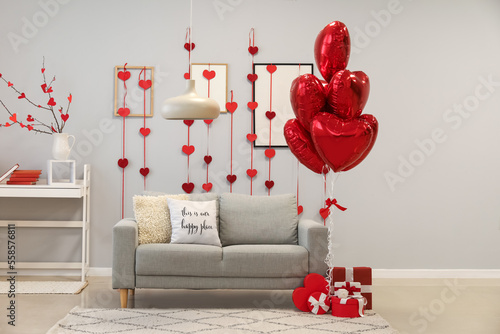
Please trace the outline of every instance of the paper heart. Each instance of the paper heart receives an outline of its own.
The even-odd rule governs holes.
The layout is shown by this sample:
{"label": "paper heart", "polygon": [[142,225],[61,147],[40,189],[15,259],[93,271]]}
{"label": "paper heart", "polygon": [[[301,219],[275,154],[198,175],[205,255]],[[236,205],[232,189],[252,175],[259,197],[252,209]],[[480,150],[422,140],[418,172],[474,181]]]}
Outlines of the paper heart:
{"label": "paper heart", "polygon": [[61,119],[65,122],[68,120],[69,116],[68,114],[61,114]]}
{"label": "paper heart", "polygon": [[32,125],[28,125],[27,128],[29,131],[33,130],[34,127]]}
{"label": "paper heart", "polygon": [[203,77],[204,77],[208,80],[209,80],[213,79],[216,75],[216,72],[212,70],[211,71],[207,70],[204,70],[203,73]]}
{"label": "paper heart", "polygon": [[2,75],[0,72],[0,77],[1,79]]}
{"label": "paper heart", "polygon": [[189,194],[190,193],[194,190],[194,184],[190,182],[188,183],[186,183],[182,184],[182,188],[185,192]]}
{"label": "paper heart", "polygon": [[195,151],[195,147],[192,145],[184,145],[182,148],[182,152],[186,154],[186,155],[190,155]]}
{"label": "paper heart", "polygon": [[255,177],[257,174],[257,170],[255,169],[247,169],[247,175],[251,178]]}
{"label": "paper heart", "polygon": [[265,150],[265,156],[268,158],[273,158],[275,155],[275,150],[271,148],[269,148]]}
{"label": "paper heart", "polygon": [[309,312],[308,301],[310,295],[315,292],[320,292],[329,295],[329,289],[328,284],[326,280],[321,274],[312,273],[307,275],[304,279],[304,286],[295,289],[292,294],[292,299],[295,306],[300,310],[304,312]]}
{"label": "paper heart", "polygon": [[300,205],[298,206],[297,207],[297,215],[299,215],[303,213],[303,207],[304,206]]}
{"label": "paper heart", "polygon": [[324,110],[327,100],[325,90],[320,80],[315,76],[311,74],[304,74],[293,80],[290,90],[290,100],[293,112],[303,127],[309,131],[312,120],[316,114]]}
{"label": "paper heart", "polygon": [[26,127],[25,126],[22,122],[18,124],[22,127],[20,128],[22,128]]}
{"label": "paper heart", "polygon": [[258,47],[254,46],[249,46],[248,50],[250,54],[255,55],[258,51]]}
{"label": "paper heart", "polygon": [[272,74],[277,70],[277,69],[276,65],[270,64],[266,66],[267,71]]}
{"label": "paper heart", "polygon": [[140,168],[140,174],[145,177],[146,176],[148,175],[150,171],[149,168],[145,167],[147,168]]}
{"label": "paper heart", "polygon": [[13,85],[9,80],[8,85],[8,87],[14,86]]}
{"label": "paper heart", "polygon": [[124,158],[123,159],[119,159],[118,162],[118,166],[122,168],[123,168],[127,167],[128,163],[128,159]]}
{"label": "paper heart", "polygon": [[227,174],[226,180],[227,178],[228,182],[232,184],[233,183],[236,181],[237,177],[238,176],[229,174],[228,176]]}
{"label": "paper heart", "polygon": [[67,98],[70,104],[72,101],[72,95],[70,94]]}
{"label": "paper heart", "polygon": [[320,73],[328,83],[337,71],[345,69],[348,63],[350,51],[350,37],[347,27],[342,22],[334,21],[324,27],[317,36],[314,46],[314,54],[316,63]]}
{"label": "paper heart", "polygon": [[257,139],[257,135],[255,134],[246,134],[248,135],[246,137],[248,141],[253,142]]}
{"label": "paper heart", "polygon": [[226,108],[228,112],[233,113],[237,109],[238,105],[236,102],[227,102],[226,104]]}
{"label": "paper heart", "polygon": [[274,181],[268,180],[266,181],[265,182],[265,186],[269,189],[271,189],[274,185]]}
{"label": "paper heart", "polygon": [[249,74],[248,73],[247,78],[250,82],[254,82],[258,79],[258,75],[256,74]]}
{"label": "paper heart", "polygon": [[267,111],[266,113],[266,117],[270,120],[272,120],[276,115],[277,114],[273,111]]}
{"label": "paper heart", "polygon": [[213,122],[213,119],[207,119],[209,120],[204,120],[204,124],[205,122],[208,126],[209,125]]}
{"label": "paper heart", "polygon": [[212,161],[212,156],[208,155],[206,155],[205,157],[204,155],[204,160],[207,165],[209,165]]}
{"label": "paper heart", "polygon": [[323,219],[325,219],[330,215],[330,211],[329,208],[321,208],[319,211],[320,214]]}
{"label": "paper heart", "polygon": [[348,70],[343,70],[334,74],[332,79],[326,88],[327,92],[327,104],[328,111],[343,119],[351,119],[357,117],[361,114],[369,96],[370,84],[368,76],[363,71],[358,71],[352,72]]}
{"label": "paper heart", "polygon": [[213,184],[209,182],[210,183],[206,183],[202,185],[203,190],[207,191],[205,192],[210,192],[211,188],[212,190]]}
{"label": "paper heart", "polygon": [[41,71],[41,73],[44,73],[45,72],[45,68],[42,68]]}
{"label": "paper heart", "polygon": [[187,80],[191,79],[190,78],[190,74],[191,73],[188,72],[184,73],[184,78]]}
{"label": "paper heart", "polygon": [[49,87],[46,91],[46,93],[52,93],[53,92],[53,88],[51,87]]}
{"label": "paper heart", "polygon": [[142,127],[141,129],[140,127],[140,132],[144,137],[148,136],[151,132],[150,128],[148,128]]}
{"label": "paper heart", "polygon": [[5,125],[5,127],[9,127],[12,125],[9,123],[5,123],[4,127]]}
{"label": "paper heart", "polygon": [[125,117],[129,115],[130,113],[130,109],[128,108],[119,108],[117,112],[120,116]]}
{"label": "paper heart", "polygon": [[248,102],[247,105],[249,109],[254,110],[258,107],[258,103],[254,101],[252,102]]}
{"label": "paper heart", "polygon": [[378,124],[374,116],[360,117],[349,120],[344,120],[332,114],[326,113],[319,113],[313,120],[311,131],[311,136],[315,147],[322,160],[336,172],[347,170],[354,163],[359,164],[367,155],[373,146],[378,130]]}
{"label": "paper heart", "polygon": [[50,106],[56,106],[56,102],[55,102],[54,98],[51,97],[48,102],[47,104]]}
{"label": "paper heart", "polygon": [[195,45],[194,43],[188,44],[190,43],[186,43],[185,42],[184,47],[187,51],[192,51],[193,49],[194,51]]}
{"label": "paper heart", "polygon": [[151,80],[147,79],[149,80],[140,80],[139,82],[139,86],[145,90],[150,88],[152,85],[152,84]]}
{"label": "paper heart", "polygon": [[119,71],[117,76],[118,76],[119,79],[125,81],[129,79],[131,75],[132,74],[128,71],[124,70],[125,71]]}
{"label": "paper heart", "polygon": [[194,122],[194,120],[184,120],[184,122],[183,120],[184,124],[188,126],[188,127],[192,125]]}
{"label": "paper heart", "polygon": [[33,115],[28,115],[27,120],[29,122],[33,122],[34,120],[35,119],[31,116]]}
{"label": "paper heart", "polygon": [[325,163],[322,158],[317,152],[310,134],[301,124],[298,119],[289,119],[284,126],[284,136],[290,150],[303,165],[316,173],[321,174]]}
{"label": "paper heart", "polygon": [[13,114],[11,114],[13,115],[9,117],[9,121],[10,120],[13,122],[17,122],[17,114],[15,113]]}
{"label": "paper heart", "polygon": [[26,97],[24,92],[22,93],[18,96],[18,99],[21,99]]}

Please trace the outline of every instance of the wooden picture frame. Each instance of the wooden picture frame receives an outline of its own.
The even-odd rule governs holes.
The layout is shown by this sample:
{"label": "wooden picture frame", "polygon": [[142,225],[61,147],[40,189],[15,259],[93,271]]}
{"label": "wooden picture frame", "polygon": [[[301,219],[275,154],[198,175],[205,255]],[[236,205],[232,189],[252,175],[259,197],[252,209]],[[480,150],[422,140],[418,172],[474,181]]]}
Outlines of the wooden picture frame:
{"label": "wooden picture frame", "polygon": [[[191,66],[191,79],[195,80],[195,85],[196,91],[200,97],[209,97],[215,100],[219,105],[222,113],[226,113],[227,92],[228,64],[218,63],[193,63]],[[209,80],[202,74],[206,71],[214,71],[216,76]],[[207,95],[210,89],[210,96]]]}
{"label": "wooden picture frame", "polygon": [[[126,107],[130,109],[130,114],[126,117],[153,117],[154,113],[154,67],[150,66],[126,66],[125,69],[131,73],[130,78],[125,81],[126,86],[127,84],[126,97],[125,94],[124,81],[118,78],[118,72],[123,70],[125,66],[115,66],[114,75],[114,116],[120,116],[118,113],[118,109],[123,107],[125,98]],[[146,80],[151,80],[151,87],[147,89],[144,89],[139,86],[139,81],[144,79],[143,69],[146,71]],[[144,116],[144,101],[146,106],[146,113]],[[146,99],[144,99],[144,93],[146,93]]]}
{"label": "wooden picture frame", "polygon": [[267,70],[267,65],[272,65],[269,63],[255,63],[253,67],[253,73],[258,75],[258,79],[255,82],[253,100],[257,102],[258,106],[254,112],[254,133],[257,134],[257,138],[254,142],[254,147],[269,147],[269,133],[271,129],[271,147],[288,147],[283,132],[284,125],[290,119],[295,117],[290,100],[290,90],[292,81],[299,76],[308,73],[313,74],[313,63],[272,63],[277,67],[276,71],[272,74],[272,110],[277,114],[272,120],[270,127],[269,120],[266,116],[266,112],[270,110],[271,97],[270,74]]}

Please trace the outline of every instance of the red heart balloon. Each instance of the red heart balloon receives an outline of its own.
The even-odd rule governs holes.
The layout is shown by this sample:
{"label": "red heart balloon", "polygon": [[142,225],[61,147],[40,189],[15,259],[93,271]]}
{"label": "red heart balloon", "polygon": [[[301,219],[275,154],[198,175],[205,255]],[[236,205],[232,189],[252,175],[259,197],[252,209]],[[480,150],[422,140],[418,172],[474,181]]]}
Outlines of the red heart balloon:
{"label": "red heart balloon", "polygon": [[210,183],[206,183],[202,185],[202,187],[206,192],[210,192],[211,188],[212,190],[213,184],[209,182]]}
{"label": "red heart balloon", "polygon": [[145,167],[147,168],[141,168],[140,170],[140,174],[144,176],[144,177],[148,175],[150,170],[148,169],[150,168]]}
{"label": "red heart balloon", "polygon": [[325,164],[315,148],[311,137],[309,133],[300,123],[297,119],[289,119],[284,127],[284,135],[287,143],[291,151],[304,166],[316,173],[321,174]]}
{"label": "red heart balloon", "polygon": [[257,174],[257,170],[255,169],[247,169],[247,175],[251,178],[255,177]]}
{"label": "red heart balloon", "polygon": [[361,114],[369,96],[370,84],[368,76],[363,71],[358,71],[352,72],[348,70],[343,70],[336,72],[327,87],[327,107],[328,111],[344,119],[349,119],[357,117]]}
{"label": "red heart balloon", "polygon": [[350,51],[350,39],[348,29],[342,22],[334,21],[323,28],[317,36],[314,47],[314,52],[316,64],[324,79],[329,83],[333,76],[337,71],[345,69],[348,63]]}
{"label": "red heart balloon", "polygon": [[254,101],[255,102],[248,102],[247,105],[249,109],[254,110],[258,107],[258,103]]}
{"label": "red heart balloon", "polygon": [[182,184],[182,188],[185,192],[189,194],[190,193],[194,190],[194,184],[190,182],[188,183],[186,183]]}
{"label": "red heart balloon", "polygon": [[216,74],[216,72],[212,70],[211,71],[205,70],[203,72],[203,76],[208,80],[210,80],[214,78]]}
{"label": "red heart balloon", "polygon": [[146,90],[147,89],[151,87],[152,85],[152,81],[150,80],[140,80],[139,82],[139,86],[144,89]]}
{"label": "red heart balloon", "polygon": [[353,163],[344,169],[343,171],[347,171],[357,166],[370,152],[376,140],[378,132],[378,121],[373,115],[367,114],[359,116],[370,124],[373,129],[373,136],[371,142],[367,148],[359,158]]}
{"label": "red heart balloon", "polygon": [[302,125],[309,131],[313,117],[319,112],[323,110],[326,104],[326,96],[324,88],[322,84],[318,78],[312,74],[304,74],[293,80],[290,91],[290,97],[291,105],[295,115]]}
{"label": "red heart balloon", "polygon": [[292,299],[295,306],[300,310],[306,312],[310,312],[307,301],[310,295],[314,292],[320,292],[324,293],[328,295],[329,291],[328,283],[325,278],[321,275],[316,273],[312,273],[307,275],[304,279],[304,287],[300,287],[295,289],[292,294]]}
{"label": "red heart balloon", "polygon": [[123,71],[118,72],[118,75],[117,75],[119,79],[125,81],[129,79],[131,75],[132,74],[128,71],[125,70]]}
{"label": "red heart balloon", "polygon": [[236,181],[237,177],[238,176],[234,175],[228,174],[226,178],[227,178],[228,182],[232,184],[233,183]]}
{"label": "red heart balloon", "polygon": [[268,181],[265,181],[265,186],[269,189],[273,188],[274,184],[274,181],[270,180],[266,180]]}
{"label": "red heart balloon", "polygon": [[344,120],[332,114],[326,113],[319,113],[313,120],[311,131],[311,136],[315,147],[320,157],[336,172],[344,171],[352,164],[357,162],[359,164],[362,157],[367,155],[364,154],[367,149],[373,147],[372,142],[376,136],[378,125],[377,123],[373,124],[361,117],[355,118],[351,120]]}

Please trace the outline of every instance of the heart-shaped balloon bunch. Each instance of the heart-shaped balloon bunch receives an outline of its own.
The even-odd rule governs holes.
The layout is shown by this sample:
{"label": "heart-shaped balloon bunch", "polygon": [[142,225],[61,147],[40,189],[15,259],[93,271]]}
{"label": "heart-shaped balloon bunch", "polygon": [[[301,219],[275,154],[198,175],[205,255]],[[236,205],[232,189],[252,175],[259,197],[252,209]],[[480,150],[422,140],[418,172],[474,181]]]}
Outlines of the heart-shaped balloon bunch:
{"label": "heart-shaped balloon bunch", "polygon": [[290,100],[296,119],[291,119],[284,125],[284,135],[290,149],[300,162],[316,173],[325,173],[325,165],[337,172],[350,170],[359,164],[369,154],[376,140],[378,129],[378,123],[375,117],[371,115],[361,115],[369,95],[370,84],[368,76],[362,71],[350,71],[345,69],[349,60],[350,46],[350,39],[348,29],[342,22],[334,21],[325,27],[317,36],[314,47],[315,59],[320,72],[326,81],[322,81],[312,74],[304,74],[295,79],[292,83],[290,91]]}

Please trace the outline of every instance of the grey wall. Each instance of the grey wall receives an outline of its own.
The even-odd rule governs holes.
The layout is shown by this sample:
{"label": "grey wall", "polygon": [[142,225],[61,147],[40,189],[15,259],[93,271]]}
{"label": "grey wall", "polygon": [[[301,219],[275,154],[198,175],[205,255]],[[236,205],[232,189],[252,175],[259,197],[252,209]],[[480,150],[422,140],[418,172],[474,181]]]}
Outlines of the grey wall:
{"label": "grey wall", "polygon": [[[335,196],[349,210],[335,213],[335,257],[337,265],[367,265],[377,268],[410,268],[499,269],[500,238],[500,187],[498,150],[500,114],[500,4],[497,0],[467,1],[397,1],[213,0],[208,1],[194,0],[193,16],[194,62],[228,63],[229,67],[229,86],[240,106],[235,114],[235,142],[234,167],[239,180],[234,184],[234,192],[249,193],[249,181],[245,174],[249,164],[249,147],[244,136],[250,130],[250,114],[244,105],[251,100],[251,87],[245,77],[251,70],[251,59],[247,51],[249,29],[255,27],[258,50],[255,62],[314,62],[313,47],[316,35],[329,21],[343,21],[350,31],[353,49],[348,69],[365,71],[371,79],[371,92],[365,111],[376,116],[380,124],[379,136],[375,147],[365,161],[353,170],[341,174],[334,188]],[[111,229],[120,217],[121,172],[116,163],[121,154],[121,119],[113,117],[114,66],[123,64],[156,66],[155,117],[147,122],[153,133],[148,138],[148,189],[180,194],[186,176],[186,159],[180,148],[186,142],[186,127],[180,122],[164,121],[158,112],[163,100],[181,93],[184,88],[183,74],[187,69],[187,52],[183,49],[185,30],[189,23],[189,1],[13,1],[0,0],[0,73],[35,100],[42,100],[40,69],[42,57],[46,58],[47,73],[56,75],[55,96],[63,100],[69,91],[74,99],[66,131],[78,137],[74,152],[80,176],[85,162],[93,167],[91,211],[91,267],[111,267]],[[25,169],[43,168],[50,157],[52,139],[46,135],[35,135],[15,127],[0,127],[0,171],[17,162]],[[56,230],[44,235],[36,230],[19,232],[20,251],[26,259],[45,261],[45,257],[78,258],[78,237]],[[222,115],[212,126],[210,150],[214,160],[210,167],[215,192],[225,192],[230,189],[224,178],[229,169],[229,115]],[[127,123],[127,153],[130,163],[126,170],[126,216],[133,216],[131,196],[144,190],[138,170],[142,165],[141,119],[129,119]],[[301,202],[305,208],[303,216],[321,221],[318,212],[323,200],[323,180],[319,176],[300,166]],[[279,149],[272,165],[272,174],[276,184],[272,194],[294,192],[297,172],[295,158],[286,149]],[[206,173],[201,160],[205,149],[205,125],[198,121],[193,125],[191,141],[198,149],[192,157],[191,177],[199,193]],[[0,81],[0,97],[14,112],[35,114],[34,107],[22,102]],[[31,209],[31,202],[0,199],[1,216],[13,218]],[[255,164],[260,173],[254,183],[254,194],[264,195],[267,163],[262,149],[255,152]],[[0,109],[0,124],[8,120],[7,112]],[[50,250],[48,244],[58,245],[61,255]],[[3,244],[6,239],[2,230],[0,238]]]}

